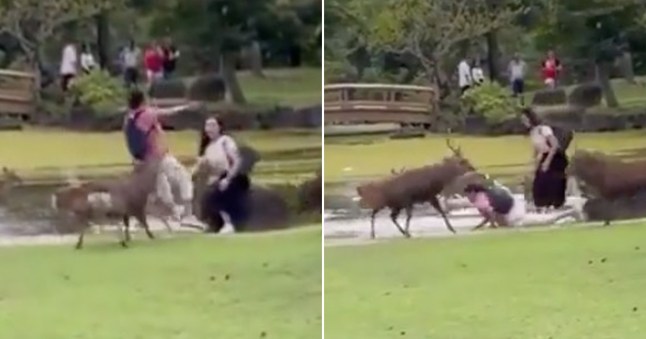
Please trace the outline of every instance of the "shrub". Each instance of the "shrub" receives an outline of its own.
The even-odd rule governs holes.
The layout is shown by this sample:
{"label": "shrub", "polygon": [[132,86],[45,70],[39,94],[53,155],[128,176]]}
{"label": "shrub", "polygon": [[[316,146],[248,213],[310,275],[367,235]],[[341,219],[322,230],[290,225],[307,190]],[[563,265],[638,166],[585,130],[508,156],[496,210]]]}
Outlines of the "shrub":
{"label": "shrub", "polygon": [[110,115],[116,113],[121,105],[122,106],[127,95],[126,90],[120,80],[111,76],[107,71],[96,69],[89,73],[78,76],[72,82],[70,86],[70,91],[82,105],[88,106],[98,115]]}
{"label": "shrub", "polygon": [[511,96],[509,90],[501,86],[496,82],[486,82],[467,91],[462,98],[462,103],[467,109],[485,117],[488,122],[497,123],[501,122],[519,110],[518,101]]}

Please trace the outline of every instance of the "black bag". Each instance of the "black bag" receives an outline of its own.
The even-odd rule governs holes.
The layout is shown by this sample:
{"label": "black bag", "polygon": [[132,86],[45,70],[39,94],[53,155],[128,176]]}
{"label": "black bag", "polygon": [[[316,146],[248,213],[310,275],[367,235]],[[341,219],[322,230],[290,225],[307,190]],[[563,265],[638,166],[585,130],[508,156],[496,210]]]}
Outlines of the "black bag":
{"label": "black bag", "polygon": [[241,160],[239,171],[242,174],[248,175],[252,172],[257,162],[260,161],[260,154],[253,148],[243,143],[237,142]]}
{"label": "black bag", "polygon": [[549,125],[550,129],[551,128],[555,137],[558,141],[559,142],[560,150],[564,152],[567,151],[568,148],[573,138],[573,131],[569,129],[558,126]]}

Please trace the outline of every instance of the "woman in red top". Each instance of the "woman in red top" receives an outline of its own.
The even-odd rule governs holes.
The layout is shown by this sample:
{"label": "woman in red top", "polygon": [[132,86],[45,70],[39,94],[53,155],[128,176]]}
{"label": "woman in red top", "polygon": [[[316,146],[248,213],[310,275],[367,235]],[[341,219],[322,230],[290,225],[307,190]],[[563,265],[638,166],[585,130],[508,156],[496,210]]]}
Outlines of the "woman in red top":
{"label": "woman in red top", "polygon": [[144,65],[146,69],[147,78],[149,86],[155,81],[163,77],[163,56],[160,52],[160,48],[154,42],[150,47],[146,49],[144,56]]}
{"label": "woman in red top", "polygon": [[555,88],[557,84],[557,78],[562,68],[561,64],[558,58],[556,58],[554,52],[550,50],[548,53],[547,59],[544,60],[542,64],[542,70],[543,80],[546,85],[551,88]]}

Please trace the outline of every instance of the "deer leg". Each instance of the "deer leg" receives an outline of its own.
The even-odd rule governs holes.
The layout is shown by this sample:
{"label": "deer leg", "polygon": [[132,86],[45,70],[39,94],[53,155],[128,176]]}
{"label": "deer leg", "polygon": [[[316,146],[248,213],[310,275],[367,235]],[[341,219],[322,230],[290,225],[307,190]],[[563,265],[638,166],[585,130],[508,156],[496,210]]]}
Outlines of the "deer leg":
{"label": "deer leg", "polygon": [[440,213],[445,222],[446,227],[453,233],[455,234],[456,232],[454,228],[451,225],[447,217],[445,212],[441,206],[437,196],[434,196],[429,199],[429,203]]}
{"label": "deer leg", "polygon": [[409,238],[410,236],[401,226],[397,221],[397,219],[401,211],[401,208],[393,208],[392,207],[390,216],[392,221],[400,232],[404,235],[404,236]]}
{"label": "deer leg", "polygon": [[84,227],[80,232],[79,237],[76,244],[75,249],[79,250],[83,248],[84,235],[87,229],[87,227]]}
{"label": "deer leg", "polygon": [[150,230],[149,226],[146,219],[146,216],[143,214],[136,216],[137,219],[144,229],[149,239],[155,239],[154,235],[153,234]]}
{"label": "deer leg", "polygon": [[125,242],[129,242],[131,240],[130,229],[130,220],[129,216],[125,215],[122,220],[123,220],[124,228],[123,233]]}
{"label": "deer leg", "polygon": [[412,214],[413,206],[409,206],[405,208],[406,217],[405,230],[405,231],[408,237],[411,237],[409,230],[411,218],[412,218]]}
{"label": "deer leg", "polygon": [[374,209],[371,214],[371,239],[375,239],[375,219],[376,215],[379,211],[378,209]]}
{"label": "deer leg", "polygon": [[119,230],[122,237],[120,243],[125,249],[128,245],[126,244],[131,240],[129,228],[130,228],[130,219],[128,215],[124,215],[123,218],[123,222],[124,226],[123,230],[119,225]]}

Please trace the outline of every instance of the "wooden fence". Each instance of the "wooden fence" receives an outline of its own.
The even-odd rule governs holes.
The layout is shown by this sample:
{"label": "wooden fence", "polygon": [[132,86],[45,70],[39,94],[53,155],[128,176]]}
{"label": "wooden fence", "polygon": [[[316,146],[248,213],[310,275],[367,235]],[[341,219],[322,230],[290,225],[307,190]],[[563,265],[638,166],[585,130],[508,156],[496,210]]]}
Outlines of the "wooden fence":
{"label": "wooden fence", "polygon": [[11,117],[20,118],[24,120],[29,119],[31,115],[35,113],[36,109],[35,94],[35,76],[31,73],[4,69],[0,69],[0,117]]}

